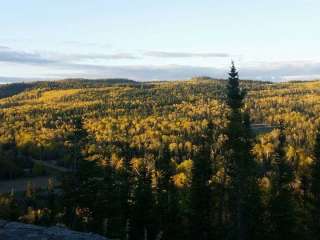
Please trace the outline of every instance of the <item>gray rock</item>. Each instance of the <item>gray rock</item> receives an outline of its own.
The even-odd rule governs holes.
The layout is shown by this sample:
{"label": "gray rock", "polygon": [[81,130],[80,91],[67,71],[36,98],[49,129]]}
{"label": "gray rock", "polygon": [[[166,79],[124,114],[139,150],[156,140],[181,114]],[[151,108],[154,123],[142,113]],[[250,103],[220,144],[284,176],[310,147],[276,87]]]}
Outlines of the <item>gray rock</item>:
{"label": "gray rock", "polygon": [[16,222],[8,222],[0,219],[0,240],[107,240],[106,238],[96,234],[78,232],[70,230],[60,227],[49,227],[49,228],[27,224],[20,223]]}
{"label": "gray rock", "polygon": [[4,220],[1,220],[0,218],[0,228],[4,227],[8,222]]}

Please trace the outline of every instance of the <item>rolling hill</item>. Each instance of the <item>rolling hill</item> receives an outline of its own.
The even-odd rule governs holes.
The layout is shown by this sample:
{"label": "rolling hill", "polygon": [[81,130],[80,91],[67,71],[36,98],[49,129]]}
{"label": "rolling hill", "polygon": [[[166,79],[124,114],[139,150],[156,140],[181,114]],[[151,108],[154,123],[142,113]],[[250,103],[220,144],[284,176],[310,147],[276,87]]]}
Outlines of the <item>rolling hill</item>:
{"label": "rolling hill", "polygon": [[[73,119],[80,116],[84,121],[85,127],[91,137],[88,144],[89,158],[102,161],[100,149],[110,141],[122,141],[151,152],[158,149],[162,140],[168,142],[175,153],[176,160],[179,164],[190,158],[188,148],[192,147],[197,136],[211,119],[217,129],[221,129],[225,126],[227,110],[224,101],[224,92],[226,84],[225,80],[199,79],[183,81],[152,83],[140,83],[129,80],[118,79],[108,80],[93,80],[74,79],[54,82],[44,82],[26,83],[5,85],[0,88],[0,96],[5,97],[0,100],[0,142],[7,145],[13,141],[18,147],[21,160],[14,160],[20,163],[10,165],[7,160],[2,160],[2,169],[10,169],[14,172],[26,165],[29,157],[45,160],[58,160],[59,164],[66,166],[70,164],[68,149],[68,137],[74,129]],[[250,112],[253,123],[263,123],[271,125],[277,125],[281,119],[289,126],[288,131],[290,145],[300,153],[303,162],[309,155],[313,144],[314,132],[320,117],[320,82],[275,83],[252,81],[243,81],[241,86],[248,91],[245,109]],[[265,139],[258,143],[262,150],[272,139],[267,133]],[[4,171],[1,176],[10,176],[8,172]]]}

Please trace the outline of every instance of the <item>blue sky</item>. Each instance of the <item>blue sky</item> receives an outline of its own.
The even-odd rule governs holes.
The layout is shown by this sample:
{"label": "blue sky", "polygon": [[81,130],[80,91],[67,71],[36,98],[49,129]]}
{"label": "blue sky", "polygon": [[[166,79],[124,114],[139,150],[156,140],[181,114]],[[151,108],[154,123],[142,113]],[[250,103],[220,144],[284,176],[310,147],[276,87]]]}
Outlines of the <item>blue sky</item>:
{"label": "blue sky", "polygon": [[143,0],[30,0],[26,1],[12,0],[1,2],[0,19],[0,81],[9,78],[25,78],[36,79],[78,77],[98,78],[105,77],[125,77],[140,80],[156,80],[185,79],[198,75],[209,75],[213,77],[225,77],[231,60],[234,59],[243,78],[270,80],[320,79],[320,33],[319,29],[320,17],[320,0],[259,0],[230,0],[226,1],[216,0],[163,0],[159,1]]}

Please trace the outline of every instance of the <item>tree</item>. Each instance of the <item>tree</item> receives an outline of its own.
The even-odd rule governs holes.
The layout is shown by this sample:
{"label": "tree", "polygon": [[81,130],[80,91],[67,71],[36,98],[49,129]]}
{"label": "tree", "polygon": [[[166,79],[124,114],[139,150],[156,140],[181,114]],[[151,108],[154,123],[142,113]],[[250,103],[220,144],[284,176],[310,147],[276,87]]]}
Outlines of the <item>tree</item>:
{"label": "tree", "polygon": [[[257,197],[256,186],[256,167],[254,160],[251,155],[250,124],[248,113],[243,114],[241,110],[246,91],[241,90],[239,84],[239,76],[233,62],[230,70],[227,88],[227,104],[230,108],[229,121],[226,132],[228,139],[226,143],[228,151],[227,172],[230,178],[229,195],[230,202],[229,205],[231,216],[231,227],[232,225],[231,237],[239,240],[250,239],[253,233],[252,225],[253,227],[254,212],[255,212],[253,208],[256,207],[253,199]],[[254,189],[255,194],[252,193]]]}
{"label": "tree", "polygon": [[175,170],[173,165],[171,161],[171,155],[167,144],[163,144],[160,148],[158,156],[155,163],[155,167],[157,180],[157,190],[156,194],[157,206],[157,210],[159,218],[159,227],[158,231],[163,233],[163,237],[166,239],[176,239],[178,235],[179,231],[176,231],[176,225],[179,224],[179,208],[177,200],[177,191],[173,181],[173,177]]}
{"label": "tree", "polygon": [[318,130],[316,136],[314,148],[313,152],[314,158],[314,160],[311,169],[311,185],[312,203],[312,207],[313,205],[311,212],[312,220],[312,224],[311,229],[312,227],[314,239],[320,239],[320,220],[319,222],[320,216],[320,130]]}
{"label": "tree", "polygon": [[275,240],[286,239],[299,239],[297,230],[297,208],[292,187],[292,183],[294,179],[294,174],[292,166],[286,159],[285,150],[286,136],[285,136],[283,123],[281,121],[280,128],[279,141],[278,145],[276,149],[274,163],[274,173],[272,181],[272,186],[270,204],[270,219],[270,238]]}
{"label": "tree", "polygon": [[0,195],[0,218],[5,219],[12,221],[16,221],[18,220],[21,213],[21,206],[19,206],[18,202],[13,192],[9,195],[4,195],[6,194]]}
{"label": "tree", "polygon": [[227,87],[227,103],[230,108],[231,108],[232,112],[236,112],[235,113],[240,110],[243,105],[243,100],[245,96],[245,91],[241,90],[239,84],[239,76],[234,64],[234,62],[232,62],[231,69],[229,73],[229,75]]}
{"label": "tree", "polygon": [[117,184],[114,190],[118,191],[119,210],[115,213],[119,216],[119,223],[120,227],[119,229],[122,236],[128,233],[127,226],[130,226],[131,222],[132,201],[133,181],[133,176],[132,165],[131,161],[133,157],[134,151],[127,142],[120,142],[117,144],[120,148],[121,152],[120,152],[122,159],[123,163],[120,169],[115,172],[116,180]]}
{"label": "tree", "polygon": [[[71,150],[70,150],[73,162],[73,170],[66,176],[62,179],[63,200],[65,211],[65,215],[64,215],[66,224],[72,228],[80,230],[88,230],[91,222],[91,214],[95,212],[94,205],[96,199],[96,195],[101,187],[99,178],[100,172],[95,161],[87,161],[82,151],[88,140],[88,134],[84,128],[83,123],[81,118],[77,117],[73,119],[74,126],[74,130],[69,137],[71,144]],[[94,225],[95,230],[100,230],[99,225]],[[85,221],[82,219],[88,219]]]}
{"label": "tree", "polygon": [[144,161],[138,169],[136,187],[134,191],[133,203],[131,231],[131,235],[130,239],[135,240],[146,239],[146,240],[150,239],[154,239],[155,235],[154,228],[154,199],[152,189],[152,181],[151,174]]}
{"label": "tree", "polygon": [[192,174],[192,178],[190,198],[190,202],[191,212],[190,220],[191,239],[198,239],[205,240],[209,239],[212,235],[211,215],[212,213],[212,192],[210,182],[212,175],[212,170],[211,153],[213,129],[211,121],[208,125],[206,133],[202,136],[200,142],[199,151],[195,155],[193,159]]}
{"label": "tree", "polygon": [[121,162],[117,168],[112,161],[112,154],[104,153],[104,172],[103,183],[97,194],[97,199],[96,199],[94,220],[99,226],[103,221],[103,234],[109,237],[116,238],[124,238],[129,237],[130,234],[129,229],[132,223],[132,205],[133,199],[132,195],[134,182],[133,177],[133,171],[131,162],[133,155],[133,150],[127,142],[117,141],[113,141],[108,143],[107,149],[109,147],[114,151],[116,147],[119,148],[117,152],[119,155],[119,162]]}
{"label": "tree", "polygon": [[117,173],[111,163],[111,156],[105,156],[105,164],[104,169],[101,186],[97,190],[96,194],[96,198],[94,202],[93,213],[93,223],[101,233],[109,237],[119,237],[119,230],[122,228],[117,220],[121,214],[121,209],[119,195],[119,188],[117,182]]}

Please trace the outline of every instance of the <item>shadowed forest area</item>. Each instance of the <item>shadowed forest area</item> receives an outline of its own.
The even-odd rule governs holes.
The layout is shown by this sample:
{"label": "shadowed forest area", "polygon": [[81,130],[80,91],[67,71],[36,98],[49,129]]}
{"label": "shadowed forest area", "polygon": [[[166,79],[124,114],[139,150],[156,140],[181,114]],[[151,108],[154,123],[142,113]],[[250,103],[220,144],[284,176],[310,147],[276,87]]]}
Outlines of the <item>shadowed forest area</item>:
{"label": "shadowed forest area", "polygon": [[[79,231],[99,233],[111,239],[138,240],[184,239],[189,240],[231,239],[244,240],[319,239],[320,217],[320,81],[277,83],[241,80],[233,63],[227,80],[217,80],[206,77],[193,78],[187,81],[161,82],[137,82],[125,79],[95,80],[74,79],[54,82],[6,85],[0,89],[0,180],[11,181],[28,178],[28,183],[24,191],[11,191],[0,195],[0,218],[47,226],[62,225]],[[39,188],[33,187],[32,178],[48,176],[48,183]]]}

